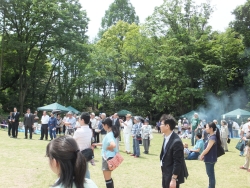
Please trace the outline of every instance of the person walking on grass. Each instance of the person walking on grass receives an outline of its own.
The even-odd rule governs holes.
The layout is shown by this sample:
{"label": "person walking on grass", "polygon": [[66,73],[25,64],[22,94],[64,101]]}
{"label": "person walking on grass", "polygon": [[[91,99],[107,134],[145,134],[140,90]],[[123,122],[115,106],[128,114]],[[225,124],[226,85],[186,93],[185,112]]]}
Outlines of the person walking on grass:
{"label": "person walking on grass", "polygon": [[120,137],[119,136],[119,131],[116,126],[112,126],[112,120],[109,118],[105,118],[102,122],[103,127],[107,133],[104,138],[103,137],[102,143],[95,143],[91,145],[96,146],[102,146],[102,153],[101,151],[102,159],[102,168],[104,177],[106,184],[106,188],[114,188],[114,184],[113,180],[111,176],[111,170],[109,170],[107,161],[111,159],[119,152],[117,148],[117,145],[116,138]]}
{"label": "person walking on grass", "polygon": [[46,150],[46,155],[49,159],[49,165],[52,171],[56,174],[58,178],[52,187],[55,188],[64,188],[68,187],[75,188],[97,188],[96,184],[92,180],[85,178],[86,168],[86,161],[81,152],[75,140],[70,136],[63,136],[55,139],[48,143]]}
{"label": "person walking on grass", "polygon": [[132,135],[131,133],[133,140],[133,154],[130,155],[135,157],[133,158],[138,158],[140,155],[140,151],[139,140],[141,139],[140,135],[141,125],[141,121],[139,117],[137,116],[135,116],[134,121],[135,124],[132,127]]}
{"label": "person walking on grass", "polygon": [[216,183],[214,167],[216,162],[217,162],[217,146],[220,145],[221,145],[220,133],[214,122],[213,122],[206,124],[206,130],[209,135],[207,142],[205,144],[205,148],[203,152],[201,153],[200,158],[202,160],[204,160],[207,174],[209,178],[209,184],[208,188],[215,188]]}

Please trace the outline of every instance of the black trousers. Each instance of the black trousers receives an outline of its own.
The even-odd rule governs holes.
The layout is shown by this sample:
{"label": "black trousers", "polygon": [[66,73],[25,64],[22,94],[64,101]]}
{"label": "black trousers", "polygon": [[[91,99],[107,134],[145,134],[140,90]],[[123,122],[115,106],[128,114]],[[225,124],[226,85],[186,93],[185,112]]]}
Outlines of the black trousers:
{"label": "black trousers", "polygon": [[63,133],[65,136],[66,127],[67,126],[63,125]]}
{"label": "black trousers", "polygon": [[48,124],[42,124],[41,129],[41,138],[39,139],[43,140],[45,134],[45,138],[47,141],[48,137]]}
{"label": "black trousers", "polygon": [[93,131],[94,133],[95,143],[99,143],[99,133],[95,132],[95,130]]}
{"label": "black trousers", "polygon": [[12,123],[10,121],[8,124],[8,136],[11,136],[12,127]]}
{"label": "black trousers", "polygon": [[56,130],[56,134],[61,134],[61,127],[57,127]]}
{"label": "black trousers", "polygon": [[18,128],[19,122],[13,122],[12,125],[12,136],[17,138],[18,134]]}
{"label": "black trousers", "polygon": [[33,130],[32,126],[25,126],[25,138],[27,138],[28,134],[28,129],[29,131],[29,136],[30,134],[29,138],[32,139],[32,136]]}

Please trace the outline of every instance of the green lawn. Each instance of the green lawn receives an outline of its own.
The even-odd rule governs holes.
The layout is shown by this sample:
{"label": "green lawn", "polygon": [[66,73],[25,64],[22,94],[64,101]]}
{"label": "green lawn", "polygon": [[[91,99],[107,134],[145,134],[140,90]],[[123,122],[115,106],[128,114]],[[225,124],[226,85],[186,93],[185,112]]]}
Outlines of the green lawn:
{"label": "green lawn", "polygon": [[[52,184],[56,179],[48,164],[48,160],[45,156],[45,149],[48,142],[38,140],[40,135],[34,135],[32,140],[24,140],[24,133],[19,133],[18,139],[8,138],[6,130],[0,130],[0,145],[1,143],[0,162],[0,187],[7,188],[15,187],[26,188],[30,187],[35,188],[45,188]],[[125,159],[121,166],[114,171],[112,175],[114,182],[116,188],[161,188],[161,173],[160,168],[159,155],[162,143],[162,138],[161,134],[154,133],[154,138],[151,142],[150,153],[149,155],[142,154],[141,157],[136,159],[124,153],[123,154],[124,147],[123,142],[121,143],[120,150]],[[245,188],[250,187],[250,173],[244,170],[240,170],[239,166],[243,165],[245,158],[238,155],[239,153],[235,148],[237,141],[233,139],[229,147],[229,152],[225,155],[221,157],[215,167],[216,179],[218,188]],[[201,188],[205,188],[208,184],[208,179],[205,170],[205,164],[201,161],[186,161],[189,173],[189,176],[185,183],[180,187]],[[101,169],[101,162],[100,149],[96,149],[95,154],[96,166],[90,166],[91,179],[97,184],[99,188],[105,188],[105,184]],[[190,144],[190,140],[183,140],[186,142]],[[143,148],[141,145],[141,152],[143,152]]]}

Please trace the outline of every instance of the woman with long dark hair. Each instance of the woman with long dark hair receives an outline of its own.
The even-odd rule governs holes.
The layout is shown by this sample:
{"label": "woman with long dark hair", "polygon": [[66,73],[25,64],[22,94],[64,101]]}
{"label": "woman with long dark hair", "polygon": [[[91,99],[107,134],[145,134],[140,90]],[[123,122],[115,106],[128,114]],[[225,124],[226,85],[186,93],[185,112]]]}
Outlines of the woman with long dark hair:
{"label": "woman with long dark hair", "polygon": [[116,143],[116,138],[119,137],[119,130],[115,127],[117,126],[112,126],[112,121],[110,118],[106,118],[102,121],[102,125],[104,129],[107,133],[104,138],[102,142],[103,143],[94,143],[93,146],[102,146],[102,154],[101,152],[102,158],[102,168],[105,181],[106,185],[107,188],[114,188],[114,184],[112,179],[111,176],[111,170],[109,170],[107,161],[111,159],[115,156],[118,151]]}
{"label": "woman with long dark hair", "polygon": [[52,187],[61,188],[98,188],[93,181],[89,179],[85,179],[86,167],[86,161],[81,153],[77,144],[75,140],[70,136],[63,136],[55,139],[50,142],[47,146],[46,151],[46,155],[49,159],[49,162],[51,170],[58,175],[58,179]]}
{"label": "woman with long dark hair", "polygon": [[222,144],[221,143],[220,134],[219,130],[217,130],[216,124],[212,122],[206,125],[206,131],[209,135],[208,139],[205,144],[204,147],[205,148],[203,152],[201,153],[200,158],[202,160],[204,160],[206,168],[206,171],[209,178],[209,184],[208,188],[215,188],[216,181],[215,178],[214,166],[217,161],[217,146]]}

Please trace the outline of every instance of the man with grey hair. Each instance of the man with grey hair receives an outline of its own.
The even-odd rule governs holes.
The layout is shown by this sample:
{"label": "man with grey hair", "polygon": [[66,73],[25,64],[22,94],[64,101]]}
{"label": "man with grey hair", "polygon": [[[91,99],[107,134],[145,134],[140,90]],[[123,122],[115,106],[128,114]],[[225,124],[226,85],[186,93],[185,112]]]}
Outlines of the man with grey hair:
{"label": "man with grey hair", "polygon": [[101,138],[100,137],[100,141],[101,143],[104,138],[106,134],[106,132],[102,125],[102,121],[106,118],[106,114],[105,113],[101,113],[100,117],[101,116],[100,122],[99,120],[98,128],[100,132]]}
{"label": "man with grey hair", "polygon": [[68,114],[68,117],[64,123],[66,127],[67,132],[68,134],[72,134],[73,131],[74,133],[75,124],[76,126],[76,120],[74,116],[73,118],[73,114],[70,110],[67,114]]}
{"label": "man with grey hair", "polygon": [[[95,117],[95,113],[92,112],[90,115],[91,129],[92,127],[93,136],[95,139],[95,143],[99,143],[99,133],[96,133],[95,130],[98,129],[98,123]],[[97,136],[98,134],[98,138],[97,140]]]}
{"label": "man with grey hair", "polygon": [[198,131],[198,126],[200,121],[198,115],[198,113],[194,113],[194,115],[192,119],[191,120],[191,143],[193,147],[194,145],[196,142],[197,141],[194,141],[196,133],[197,129]]}

